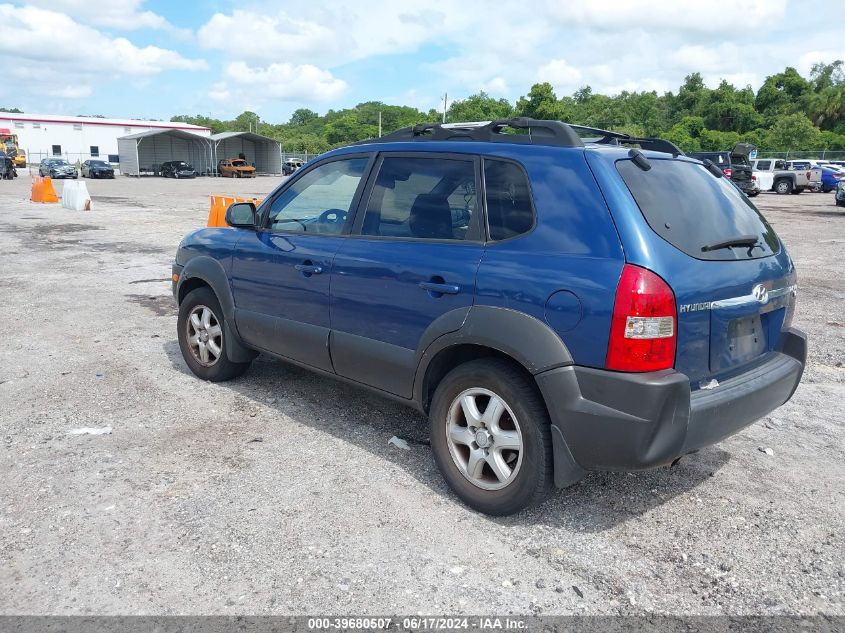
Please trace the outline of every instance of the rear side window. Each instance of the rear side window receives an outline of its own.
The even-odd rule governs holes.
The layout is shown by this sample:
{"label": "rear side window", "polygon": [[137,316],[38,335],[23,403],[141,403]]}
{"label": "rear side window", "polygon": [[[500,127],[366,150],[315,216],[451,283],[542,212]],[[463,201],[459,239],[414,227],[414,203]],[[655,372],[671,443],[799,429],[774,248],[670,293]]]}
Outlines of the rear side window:
{"label": "rear side window", "polygon": [[[753,204],[732,185],[729,179],[715,177],[700,164],[680,160],[652,159],[650,171],[643,171],[630,160],[617,161],[617,169],[651,228],[665,240],[690,256],[705,260],[729,260],[761,258],[779,251],[779,243],[774,232]],[[750,236],[758,238],[756,247],[740,246],[717,248],[720,243]]]}
{"label": "rear side window", "polygon": [[769,170],[771,166],[771,161],[758,161],[756,165],[758,170]]}
{"label": "rear side window", "polygon": [[484,176],[488,223],[490,239],[496,241],[515,237],[531,230],[534,225],[534,213],[531,200],[529,183],[523,170],[517,165],[510,162],[484,158]]}
{"label": "rear side window", "polygon": [[475,162],[471,160],[432,158],[414,158],[396,156],[383,158],[370,197],[361,230],[361,234],[384,237],[441,240],[456,240],[473,239],[473,219],[477,217],[478,199],[476,189]]}

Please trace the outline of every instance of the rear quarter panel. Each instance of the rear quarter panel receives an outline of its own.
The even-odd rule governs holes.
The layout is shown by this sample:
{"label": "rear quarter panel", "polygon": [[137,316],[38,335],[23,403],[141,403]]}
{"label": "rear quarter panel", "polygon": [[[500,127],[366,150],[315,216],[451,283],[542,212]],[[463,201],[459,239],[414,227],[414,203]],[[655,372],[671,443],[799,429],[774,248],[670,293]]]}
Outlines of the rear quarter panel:
{"label": "rear quarter panel", "polygon": [[505,241],[489,243],[485,249],[477,276],[476,303],[507,308],[529,314],[550,325],[563,340],[577,365],[602,367],[605,361],[615,292],[624,262],[623,251],[609,212],[596,181],[587,164],[582,148],[565,149],[534,146],[530,152],[496,152],[522,164],[528,174],[537,218],[536,226],[531,232]]}

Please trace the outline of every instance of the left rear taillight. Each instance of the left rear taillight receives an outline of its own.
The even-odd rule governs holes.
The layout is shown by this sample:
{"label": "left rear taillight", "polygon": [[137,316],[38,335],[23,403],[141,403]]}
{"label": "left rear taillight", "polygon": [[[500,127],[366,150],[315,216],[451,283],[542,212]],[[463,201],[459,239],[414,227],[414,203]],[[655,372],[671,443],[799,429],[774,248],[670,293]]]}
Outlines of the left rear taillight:
{"label": "left rear taillight", "polygon": [[729,178],[732,177],[732,168],[725,168],[724,170],[723,168],[723,173],[725,176]]}
{"label": "left rear taillight", "polygon": [[634,265],[625,264],[616,292],[606,364],[607,369],[630,372],[645,372],[673,368],[675,359],[677,334],[677,313],[674,293],[669,285],[660,277],[651,271]]}

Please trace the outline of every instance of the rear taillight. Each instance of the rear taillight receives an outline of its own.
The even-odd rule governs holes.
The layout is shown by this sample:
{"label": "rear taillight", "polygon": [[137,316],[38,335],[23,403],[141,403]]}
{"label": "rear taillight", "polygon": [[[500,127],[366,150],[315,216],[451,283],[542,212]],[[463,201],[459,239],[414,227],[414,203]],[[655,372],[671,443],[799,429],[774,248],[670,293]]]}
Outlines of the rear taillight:
{"label": "rear taillight", "polygon": [[756,181],[756,176],[754,175],[752,175],[751,179],[752,181]]}
{"label": "rear taillight", "polygon": [[730,168],[724,168],[723,171],[724,175],[729,178],[732,177],[732,169]]}
{"label": "rear taillight", "polygon": [[667,283],[656,274],[646,269],[625,264],[616,292],[606,364],[608,369],[631,372],[654,371],[674,367],[677,332],[677,317],[674,293]]}
{"label": "rear taillight", "polygon": [[812,175],[810,171],[806,172],[806,174],[807,180],[810,180]]}

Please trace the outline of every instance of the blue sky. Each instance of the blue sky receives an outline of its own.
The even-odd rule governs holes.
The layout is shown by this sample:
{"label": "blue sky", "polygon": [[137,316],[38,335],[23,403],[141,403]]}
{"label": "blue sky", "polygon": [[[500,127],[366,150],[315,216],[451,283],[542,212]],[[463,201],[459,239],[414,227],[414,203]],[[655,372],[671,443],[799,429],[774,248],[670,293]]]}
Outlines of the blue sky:
{"label": "blue sky", "polygon": [[806,74],[813,62],[845,59],[845,43],[840,20],[828,20],[808,9],[807,3],[784,0],[747,0],[735,12],[722,3],[679,0],[605,0],[598,2],[464,0],[427,4],[379,0],[286,2],[207,0],[192,2],[128,0],[99,3],[88,0],[35,0],[5,4],[0,0],[0,24],[16,37],[0,40],[0,59],[6,80],[0,104],[38,113],[99,114],[115,117],[167,118],[176,114],[203,114],[227,119],[249,108],[269,122],[282,122],[299,106],[322,112],[372,99],[424,108],[441,107],[443,93],[456,100],[480,90],[514,101],[538,81],[549,81],[561,96],[589,84],[598,92],[613,94],[623,90],[675,90],[688,72],[700,71],[710,86],[725,78],[739,86],[758,87],[765,77],[791,64]]}

